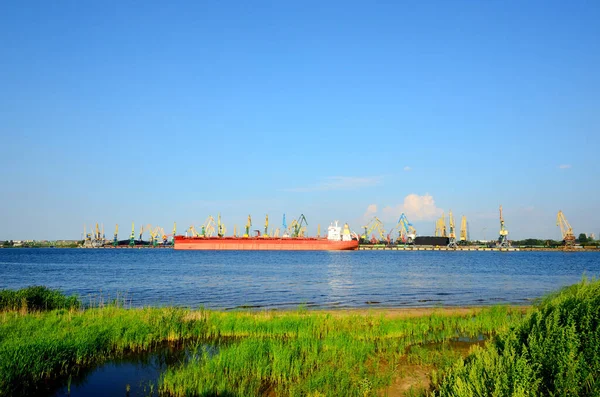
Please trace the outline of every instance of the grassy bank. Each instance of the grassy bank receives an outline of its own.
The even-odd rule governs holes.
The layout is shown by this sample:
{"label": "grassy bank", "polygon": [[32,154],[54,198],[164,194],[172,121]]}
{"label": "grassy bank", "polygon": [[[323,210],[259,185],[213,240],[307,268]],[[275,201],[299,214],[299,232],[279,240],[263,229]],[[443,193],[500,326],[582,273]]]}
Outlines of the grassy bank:
{"label": "grassy bank", "polygon": [[[303,310],[288,312],[225,312],[171,308],[125,309],[116,305],[84,310],[78,303],[46,311],[7,305],[0,314],[0,394],[10,395],[33,389],[49,379],[70,374],[78,368],[102,362],[130,351],[149,350],[166,341],[195,343],[202,347],[207,342],[220,341],[218,352],[200,350],[183,364],[169,368],[160,379],[158,387],[162,395],[199,395],[272,396],[276,395],[335,396],[406,395],[420,393],[432,385],[431,394],[460,396],[528,394],[524,390],[532,390],[531,395],[565,394],[565,390],[582,393],[597,389],[600,337],[598,333],[599,282],[584,282],[549,298],[525,315],[523,308],[503,307],[452,310],[436,309],[423,312],[379,311],[316,312]],[[478,348],[483,335],[494,338],[483,348]]]}

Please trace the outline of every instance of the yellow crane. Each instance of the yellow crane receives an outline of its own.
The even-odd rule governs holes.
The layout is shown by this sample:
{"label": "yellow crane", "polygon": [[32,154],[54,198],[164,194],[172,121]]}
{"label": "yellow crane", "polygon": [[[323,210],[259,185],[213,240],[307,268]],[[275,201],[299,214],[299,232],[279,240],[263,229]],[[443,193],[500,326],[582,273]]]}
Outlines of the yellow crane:
{"label": "yellow crane", "polygon": [[201,234],[197,232],[197,231],[193,225],[191,225],[186,231],[186,238],[189,231],[191,233],[191,237],[200,237],[201,235]]}
{"label": "yellow crane", "polygon": [[498,240],[497,245],[499,248],[508,248],[510,245],[507,237],[509,233],[505,226],[505,222],[503,216],[502,206],[501,204],[499,208],[500,218],[500,227],[499,236]]}
{"label": "yellow crane", "polygon": [[118,224],[116,224],[115,233],[114,232],[113,246],[116,247],[118,246]]}
{"label": "yellow crane", "polygon": [[132,228],[131,232],[129,245],[132,247],[135,245],[135,229],[134,222],[132,222]]}
{"label": "yellow crane", "polygon": [[466,216],[463,215],[462,218],[461,222],[460,241],[462,242],[466,242],[467,240],[467,221]]}
{"label": "yellow crane", "polygon": [[226,230],[225,226],[221,221],[221,217],[219,212],[218,216],[217,225],[217,236],[220,237],[224,237]]}
{"label": "yellow crane", "polygon": [[305,235],[308,224],[304,214],[300,214],[299,218],[297,220],[293,220],[290,224],[289,229],[291,237],[304,237]]}
{"label": "yellow crane", "polygon": [[268,214],[266,214],[265,222],[264,231],[263,237],[267,238],[269,237],[268,233],[268,229],[269,221]]}
{"label": "yellow crane", "polygon": [[202,227],[202,235],[205,237],[212,237],[215,231],[215,226],[216,224],[214,218],[211,216],[209,216]]}
{"label": "yellow crane", "polygon": [[443,237],[447,237],[446,222],[445,215],[443,211],[441,216],[436,222],[435,236]]}
{"label": "yellow crane", "polygon": [[562,211],[559,210],[557,217],[557,221],[556,225],[560,227],[561,231],[562,238],[564,242],[564,249],[573,249],[575,242],[575,237],[572,228],[568,222]]}
{"label": "yellow crane", "polygon": [[141,244],[144,231],[145,231],[144,226],[145,225],[141,225],[140,227],[139,234],[139,238],[140,244]]}
{"label": "yellow crane", "polygon": [[245,228],[245,233],[243,236],[244,238],[248,238],[249,236],[250,229],[252,225],[251,218],[251,217],[249,214],[248,217],[247,222]]}
{"label": "yellow crane", "polygon": [[449,242],[448,247],[451,248],[457,248],[454,217],[451,210],[449,210],[449,216],[448,214],[449,222],[449,233],[448,238],[449,236]]}
{"label": "yellow crane", "polygon": [[375,216],[367,223],[364,227],[363,225],[364,233],[361,237],[364,243],[366,243],[373,240],[369,240],[369,236],[373,231],[377,230],[380,235],[382,241],[385,239],[385,232],[383,228],[383,223]]}
{"label": "yellow crane", "polygon": [[172,243],[174,246],[175,241],[176,231],[176,222],[174,222],[172,237]]}

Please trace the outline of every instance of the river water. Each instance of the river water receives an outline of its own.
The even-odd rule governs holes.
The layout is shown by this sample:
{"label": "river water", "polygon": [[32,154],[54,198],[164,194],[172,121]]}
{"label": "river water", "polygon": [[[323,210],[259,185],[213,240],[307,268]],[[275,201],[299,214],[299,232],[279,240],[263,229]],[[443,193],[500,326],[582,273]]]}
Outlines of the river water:
{"label": "river water", "polygon": [[583,276],[594,277],[600,276],[600,252],[565,253],[561,252],[481,252],[403,251],[307,252],[271,251],[176,251],[168,249],[0,249],[0,289],[42,285],[60,289],[68,294],[78,294],[84,302],[94,304],[120,296],[133,306],[157,306],[172,305],[196,308],[201,306],[214,309],[258,308],[279,309],[296,308],[301,305],[312,308],[455,306],[459,305],[527,304],[549,292],[581,280]]}

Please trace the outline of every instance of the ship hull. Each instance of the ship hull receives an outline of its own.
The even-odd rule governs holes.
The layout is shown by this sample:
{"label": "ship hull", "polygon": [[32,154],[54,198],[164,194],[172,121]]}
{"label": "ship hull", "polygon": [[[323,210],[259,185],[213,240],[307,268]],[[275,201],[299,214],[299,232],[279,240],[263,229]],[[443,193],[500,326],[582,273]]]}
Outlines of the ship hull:
{"label": "ship hull", "polygon": [[358,241],[354,240],[350,241],[333,241],[322,238],[272,238],[252,237],[248,238],[224,237],[220,238],[216,237],[195,237],[175,236],[174,250],[279,250],[300,251],[323,250],[329,251],[348,250],[358,250]]}

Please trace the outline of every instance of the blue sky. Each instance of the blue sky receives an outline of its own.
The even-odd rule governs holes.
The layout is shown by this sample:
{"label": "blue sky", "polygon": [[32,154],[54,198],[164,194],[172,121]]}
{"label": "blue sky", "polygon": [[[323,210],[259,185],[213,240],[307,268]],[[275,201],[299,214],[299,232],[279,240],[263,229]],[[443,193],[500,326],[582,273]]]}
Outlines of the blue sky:
{"label": "blue sky", "polygon": [[267,212],[274,226],[285,212],[288,220],[305,213],[311,233],[337,219],[358,230],[371,214],[379,215],[390,228],[401,211],[405,210],[421,235],[431,235],[438,212],[452,209],[457,219],[468,216],[472,238],[496,238],[498,227],[498,205],[502,204],[511,238],[541,237],[559,238],[555,212],[563,210],[576,232],[600,233],[600,167],[598,162],[600,118],[600,3],[593,1],[454,1],[358,2],[350,1],[260,2],[147,2],[7,1],[0,3],[0,166],[4,170],[0,190],[0,239],[79,239],[84,224],[104,223],[109,236],[117,222],[125,239],[132,222],[170,227],[177,220],[180,230],[220,212],[230,231],[251,213],[257,229]]}

